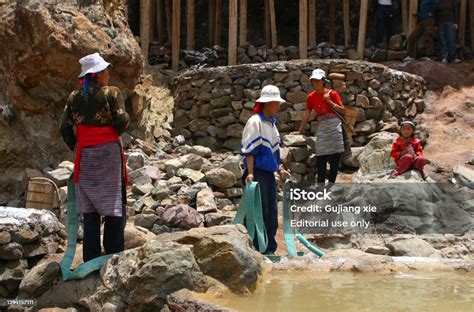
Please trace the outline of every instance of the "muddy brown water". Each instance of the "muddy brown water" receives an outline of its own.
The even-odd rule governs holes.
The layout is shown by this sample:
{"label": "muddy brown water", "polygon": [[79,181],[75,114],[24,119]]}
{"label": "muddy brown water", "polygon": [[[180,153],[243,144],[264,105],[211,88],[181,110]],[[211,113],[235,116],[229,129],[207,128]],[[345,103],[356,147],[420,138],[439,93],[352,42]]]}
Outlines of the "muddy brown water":
{"label": "muddy brown water", "polygon": [[439,272],[409,273],[398,273],[393,275],[341,273],[294,272],[292,273],[273,273],[265,277],[264,281],[254,294],[242,296],[238,295],[225,295],[220,298],[216,298],[210,294],[202,295],[203,299],[216,304],[239,311],[345,311],[395,311],[399,312],[412,311],[428,311],[432,312],[441,311],[474,311],[474,273]]}

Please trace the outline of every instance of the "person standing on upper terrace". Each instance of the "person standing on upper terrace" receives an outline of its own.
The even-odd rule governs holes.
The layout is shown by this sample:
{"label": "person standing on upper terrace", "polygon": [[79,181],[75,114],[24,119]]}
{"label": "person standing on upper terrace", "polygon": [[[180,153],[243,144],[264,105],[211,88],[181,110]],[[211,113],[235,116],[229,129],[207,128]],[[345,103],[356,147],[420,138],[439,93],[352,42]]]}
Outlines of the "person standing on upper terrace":
{"label": "person standing on upper terrace", "polygon": [[433,57],[434,53],[434,37],[436,32],[435,21],[435,12],[438,5],[439,0],[421,0],[419,4],[419,8],[418,12],[411,13],[417,17],[417,25],[413,32],[409,34],[407,42],[407,49],[408,55],[403,61],[407,62],[415,59],[416,55],[416,44],[419,38],[423,36],[423,45],[426,51],[426,57],[423,58],[423,60],[427,60]]}
{"label": "person standing on upper terrace", "polygon": [[[376,21],[375,38],[374,42],[375,46],[383,46],[385,42],[387,49],[390,42],[390,38],[392,37],[393,33],[393,9],[392,0],[378,0],[376,10]],[[384,34],[386,38],[384,43],[384,41]]]}
{"label": "person standing on upper terrace", "polygon": [[454,63],[458,63],[462,62],[459,58],[456,46],[456,31],[458,28],[459,12],[457,2],[456,0],[440,0],[436,12],[436,21],[440,50],[442,59],[441,63],[448,63],[448,61],[452,61]]}

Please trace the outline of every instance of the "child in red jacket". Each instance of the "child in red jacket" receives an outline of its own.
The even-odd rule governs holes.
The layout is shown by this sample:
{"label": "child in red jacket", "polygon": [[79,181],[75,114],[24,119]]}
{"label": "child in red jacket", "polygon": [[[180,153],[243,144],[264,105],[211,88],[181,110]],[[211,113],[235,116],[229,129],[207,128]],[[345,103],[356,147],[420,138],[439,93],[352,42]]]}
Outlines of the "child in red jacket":
{"label": "child in red jacket", "polygon": [[400,136],[393,143],[391,151],[391,155],[394,159],[396,164],[393,174],[395,177],[408,171],[413,169],[419,171],[424,180],[426,176],[422,168],[429,162],[422,154],[422,146],[420,140],[414,137],[415,127],[415,123],[411,121],[403,121],[400,125]]}

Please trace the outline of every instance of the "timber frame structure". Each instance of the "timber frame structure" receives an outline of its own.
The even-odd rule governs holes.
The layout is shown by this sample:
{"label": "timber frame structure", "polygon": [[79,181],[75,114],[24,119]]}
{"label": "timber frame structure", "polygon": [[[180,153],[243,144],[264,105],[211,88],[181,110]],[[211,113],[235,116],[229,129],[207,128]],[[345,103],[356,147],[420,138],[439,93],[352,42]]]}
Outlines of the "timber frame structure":
{"label": "timber frame structure", "polygon": [[[181,32],[180,23],[183,3],[186,16],[186,49],[195,50],[195,0],[140,0],[140,42],[145,60],[147,60],[151,36],[156,32],[158,39],[161,43],[166,33],[171,40],[172,60],[172,70],[178,70]],[[337,1],[343,1],[343,16],[344,44],[347,48],[351,41],[349,19],[350,10],[359,10],[358,36],[356,45],[359,59],[363,59],[366,38],[368,9],[371,0],[361,0],[359,8],[350,8],[351,0],[330,0],[329,19],[330,26],[329,41],[334,44],[336,35],[335,33]],[[228,65],[233,65],[237,63],[237,47],[247,42],[247,22],[248,0],[228,0],[228,17]],[[299,0],[298,38],[300,58],[305,60],[307,56],[308,45],[313,46],[317,44],[316,14],[316,0]],[[209,12],[209,45],[221,45],[223,0],[207,0]],[[275,12],[275,0],[262,0],[265,8],[264,29],[266,46],[273,47],[278,46],[277,23]],[[469,0],[469,14],[468,11],[468,0],[460,0],[460,17],[458,37],[462,49],[465,43],[466,21],[467,12],[470,17],[470,33],[474,34],[474,0]],[[415,12],[418,6],[418,0],[401,0],[402,28],[405,34],[409,34],[416,28],[416,17],[408,12]],[[156,18],[156,29],[152,26],[154,18]],[[471,39],[472,52],[474,50],[474,40]],[[156,16],[151,13],[156,11]]]}

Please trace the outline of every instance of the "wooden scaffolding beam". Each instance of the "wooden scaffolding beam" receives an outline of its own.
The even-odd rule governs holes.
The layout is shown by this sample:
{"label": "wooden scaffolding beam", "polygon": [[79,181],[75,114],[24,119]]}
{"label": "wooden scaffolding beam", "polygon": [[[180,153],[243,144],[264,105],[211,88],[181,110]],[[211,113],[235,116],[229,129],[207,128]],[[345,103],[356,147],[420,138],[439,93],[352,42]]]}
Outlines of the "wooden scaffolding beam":
{"label": "wooden scaffolding beam", "polygon": [[238,21],[238,0],[229,0],[229,23],[228,46],[228,65],[235,65],[237,62],[237,43]]}
{"label": "wooden scaffolding beam", "polygon": [[408,13],[409,15],[408,8],[408,0],[401,0],[401,7],[402,25],[402,29],[406,36],[407,34],[408,36]]}
{"label": "wooden scaffolding beam", "polygon": [[215,36],[214,34],[215,45],[221,45],[222,24],[222,0],[216,0],[215,19]]}
{"label": "wooden scaffolding beam", "polygon": [[195,48],[195,1],[193,0],[187,0],[186,3],[186,22],[187,27],[186,36],[186,49],[189,50],[194,50]]}
{"label": "wooden scaffolding beam", "polygon": [[271,46],[272,48],[276,47],[278,43],[277,40],[277,28],[276,23],[275,4],[275,0],[268,0],[269,14],[270,23],[271,37]]}
{"label": "wooden scaffolding beam", "polygon": [[151,0],[140,0],[140,42],[141,48],[144,58],[145,64],[148,64],[148,56],[150,40],[151,20],[151,15],[152,5]]}
{"label": "wooden scaffolding beam", "polygon": [[329,11],[330,9],[329,16],[329,42],[333,44],[337,43],[336,42],[336,27],[337,7],[337,0],[331,0],[330,2],[330,6]]}
{"label": "wooden scaffolding beam", "polygon": [[360,15],[359,24],[359,28],[358,41],[357,50],[359,55],[359,59],[363,60],[364,56],[365,45],[366,35],[367,22],[368,6],[368,0],[361,0]]}
{"label": "wooden scaffolding beam", "polygon": [[307,13],[308,5],[308,0],[299,0],[299,47],[300,59],[307,59],[308,37],[308,22],[307,24],[308,16],[308,11]]}
{"label": "wooden scaffolding beam", "polygon": [[316,8],[317,4],[317,0],[309,0],[309,11],[308,9],[309,17],[309,26],[308,24],[309,31],[308,29],[309,35],[309,46],[313,47],[317,45],[317,14],[316,16],[317,10]]}
{"label": "wooden scaffolding beam", "polygon": [[349,0],[343,0],[343,13],[344,33],[344,46],[346,47],[350,44],[351,40],[350,23],[350,4]]}
{"label": "wooden scaffolding beam", "polygon": [[247,12],[248,4],[247,0],[240,0],[240,22],[239,45],[241,46],[247,42]]}
{"label": "wooden scaffolding beam", "polygon": [[172,19],[172,41],[171,39],[172,45],[172,70],[177,71],[179,68],[179,61],[180,39],[180,0],[173,0],[173,8],[172,12],[173,16]]}
{"label": "wooden scaffolding beam", "polygon": [[414,15],[418,10],[418,0],[410,0],[409,4],[409,11],[408,28],[408,32],[407,37],[415,30],[417,23],[417,19],[416,15]]}

